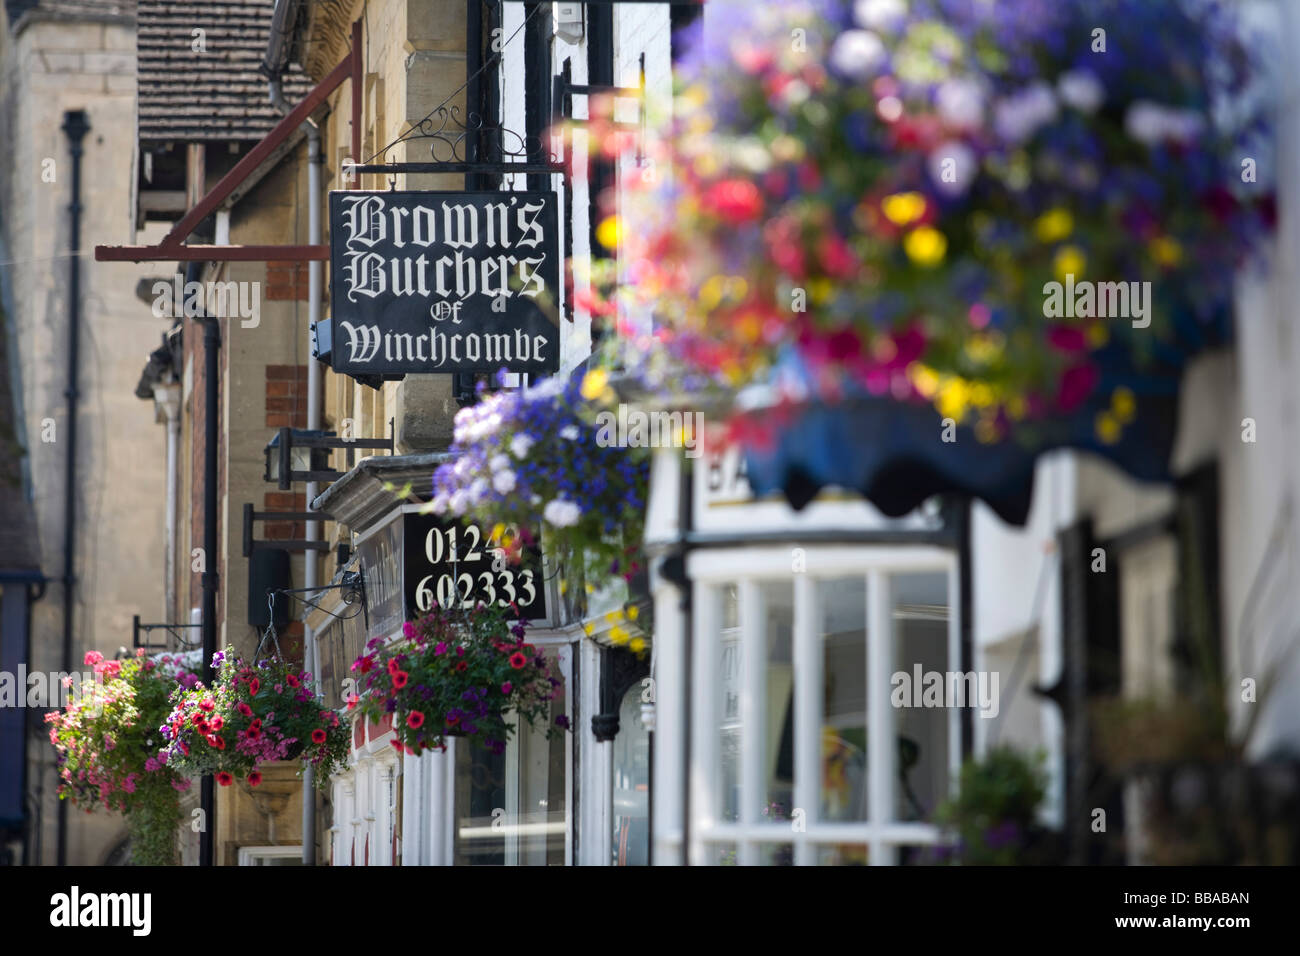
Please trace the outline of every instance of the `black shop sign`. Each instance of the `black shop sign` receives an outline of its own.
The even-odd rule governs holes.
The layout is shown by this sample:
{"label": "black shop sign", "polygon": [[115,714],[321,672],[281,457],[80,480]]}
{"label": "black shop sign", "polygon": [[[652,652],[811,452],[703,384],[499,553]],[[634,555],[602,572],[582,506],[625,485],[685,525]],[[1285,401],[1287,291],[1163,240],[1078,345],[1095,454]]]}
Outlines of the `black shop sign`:
{"label": "black shop sign", "polygon": [[[410,511],[404,517],[404,589],[408,617],[423,616],[436,606],[446,610],[467,610],[481,603],[505,607],[514,602],[525,619],[538,620],[548,618],[540,550],[536,547],[525,549],[522,561],[513,564],[505,559],[500,540],[493,537],[493,528]],[[504,529],[505,533],[517,535],[516,529]]]}
{"label": "black shop sign", "polygon": [[555,319],[558,306],[559,266],[556,196],[543,192],[382,192],[336,191],[330,193],[332,346],[331,366],[343,374],[484,372],[503,368],[516,372],[549,373],[559,369],[559,332]]}

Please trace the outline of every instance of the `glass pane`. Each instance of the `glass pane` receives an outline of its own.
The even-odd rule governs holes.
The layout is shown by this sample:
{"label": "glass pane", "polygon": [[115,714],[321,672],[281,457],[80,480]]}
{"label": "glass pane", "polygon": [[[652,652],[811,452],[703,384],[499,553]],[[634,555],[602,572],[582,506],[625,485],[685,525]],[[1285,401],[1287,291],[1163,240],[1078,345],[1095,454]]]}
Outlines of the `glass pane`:
{"label": "glass pane", "polygon": [[794,866],[794,848],[792,844],[786,843],[784,844],[762,844],[759,848],[759,865],[766,866]]}
{"label": "glass pane", "polygon": [[818,847],[817,856],[817,865],[824,866],[848,866],[867,865],[869,856],[867,846],[862,844],[838,844]]}
{"label": "glass pane", "polygon": [[866,620],[866,578],[860,576],[817,581],[817,603],[821,611],[819,618],[819,640],[822,648],[823,700],[822,706],[821,759],[822,774],[820,819],[824,821],[866,821],[868,817],[867,759]]}
{"label": "glass pane", "polygon": [[548,727],[554,727],[554,719],[565,712],[565,687],[561,684],[551,706],[549,725],[533,727],[516,719],[516,732],[504,753],[494,754],[467,738],[456,738],[454,863],[458,865],[563,865],[565,861],[566,816],[565,733],[556,732],[548,738]]}
{"label": "glass pane", "polygon": [[613,819],[612,863],[619,866],[643,866],[648,864],[649,846],[649,790],[650,756],[649,735],[642,720],[641,701],[643,690],[639,681],[625,692],[620,708],[619,731],[613,741],[612,769]]}
{"label": "glass pane", "polygon": [[767,819],[790,820],[793,807],[794,763],[793,750],[793,606],[794,594],[793,581],[761,582],[759,586],[763,605],[764,639],[766,650],[766,697],[763,708],[765,724],[763,773],[765,784],[764,814]]}
{"label": "glass pane", "polygon": [[[566,832],[565,788],[565,750],[566,734],[555,727],[555,719],[565,713],[565,688],[562,683],[552,701],[549,725],[532,727],[522,721],[517,721],[518,758],[518,808],[507,808],[507,838],[515,839],[516,853],[512,862],[522,865],[564,865]],[[546,656],[553,659],[556,651],[548,649]],[[511,827],[517,822],[517,830]]]}
{"label": "glass pane", "polygon": [[708,865],[729,866],[738,866],[736,843],[711,844],[708,848],[706,859]]}
{"label": "glass pane", "polygon": [[722,624],[718,645],[718,684],[720,692],[717,716],[719,768],[719,814],[722,821],[735,822],[740,820],[739,788],[740,784],[740,759],[742,740],[740,701],[742,678],[741,651],[737,585],[722,585],[714,594],[721,603],[720,620]]}
{"label": "glass pane", "polygon": [[948,576],[941,572],[893,575],[891,583],[895,673],[891,679],[891,702],[895,704],[899,780],[895,810],[899,821],[927,820],[947,795],[949,783],[949,719],[953,706],[977,706],[978,684],[950,671],[948,655]]}
{"label": "glass pane", "polygon": [[506,755],[492,753],[482,747],[476,746],[467,738],[457,738],[455,742],[455,799],[456,821],[454,836],[454,861],[456,865],[505,865],[505,832],[493,825],[504,816],[506,803]]}

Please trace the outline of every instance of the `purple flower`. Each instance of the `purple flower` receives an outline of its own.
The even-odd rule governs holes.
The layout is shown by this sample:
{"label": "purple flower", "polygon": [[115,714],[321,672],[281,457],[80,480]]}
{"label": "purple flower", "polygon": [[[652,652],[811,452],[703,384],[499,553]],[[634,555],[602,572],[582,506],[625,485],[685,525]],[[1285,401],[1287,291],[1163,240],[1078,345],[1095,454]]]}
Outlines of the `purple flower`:
{"label": "purple flower", "polygon": [[556,725],[563,729],[567,730],[570,726],[570,722],[567,715],[562,714],[557,716],[555,720]]}

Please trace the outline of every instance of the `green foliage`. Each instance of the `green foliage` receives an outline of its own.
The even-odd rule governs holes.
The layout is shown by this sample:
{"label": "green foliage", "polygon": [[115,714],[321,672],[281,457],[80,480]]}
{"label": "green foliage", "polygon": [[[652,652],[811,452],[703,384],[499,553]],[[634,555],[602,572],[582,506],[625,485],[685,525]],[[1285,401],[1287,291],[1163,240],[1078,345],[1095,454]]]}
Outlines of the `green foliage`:
{"label": "green foliage", "polygon": [[1026,862],[1021,858],[1026,844],[1036,830],[1035,815],[1046,793],[1046,776],[1041,755],[1028,756],[1008,747],[991,749],[983,758],[966,762],[961,771],[957,795],[942,805],[936,815],[938,821],[953,830],[958,838],[957,859],[962,863],[980,865],[1008,865]]}

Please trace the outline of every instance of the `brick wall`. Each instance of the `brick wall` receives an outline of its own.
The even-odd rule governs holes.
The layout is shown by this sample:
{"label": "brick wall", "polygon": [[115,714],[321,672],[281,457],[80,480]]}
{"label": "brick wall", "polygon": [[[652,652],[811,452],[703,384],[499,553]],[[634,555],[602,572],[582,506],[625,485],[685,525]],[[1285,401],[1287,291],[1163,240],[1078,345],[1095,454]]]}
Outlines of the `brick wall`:
{"label": "brick wall", "polygon": [[309,263],[305,261],[273,261],[267,263],[264,295],[268,301],[309,301]]}

